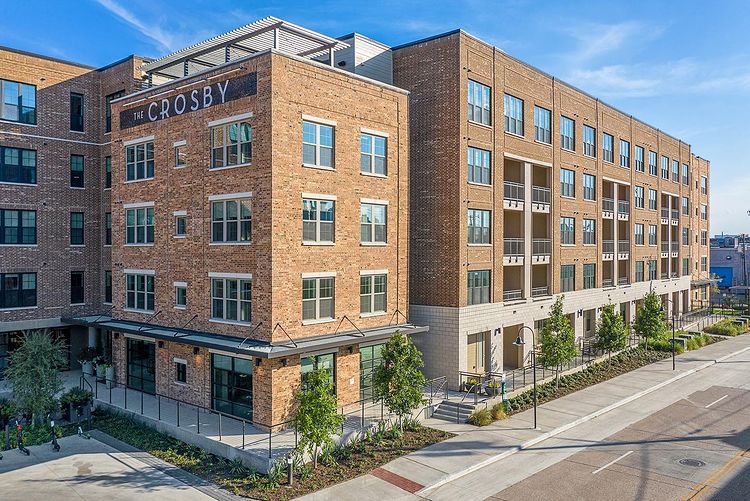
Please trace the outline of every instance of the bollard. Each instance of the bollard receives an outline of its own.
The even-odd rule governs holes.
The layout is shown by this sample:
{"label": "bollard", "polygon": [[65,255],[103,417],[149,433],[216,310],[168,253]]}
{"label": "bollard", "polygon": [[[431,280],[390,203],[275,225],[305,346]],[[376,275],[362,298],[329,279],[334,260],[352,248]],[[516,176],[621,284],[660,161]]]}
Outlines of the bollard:
{"label": "bollard", "polygon": [[293,458],[291,452],[287,457],[287,469],[288,485],[289,487],[293,486]]}

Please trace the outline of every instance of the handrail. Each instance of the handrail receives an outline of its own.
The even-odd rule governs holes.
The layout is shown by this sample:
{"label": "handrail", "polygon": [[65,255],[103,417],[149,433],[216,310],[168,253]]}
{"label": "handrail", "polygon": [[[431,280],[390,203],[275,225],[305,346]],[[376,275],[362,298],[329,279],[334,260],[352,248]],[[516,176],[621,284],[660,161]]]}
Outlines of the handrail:
{"label": "handrail", "polygon": [[532,240],[532,256],[547,256],[551,255],[551,239],[543,238],[536,238]]}
{"label": "handrail", "polygon": [[608,198],[602,198],[602,210],[608,212],[614,212],[614,199]]}
{"label": "handrail", "polygon": [[510,238],[506,237],[503,240],[503,251],[504,255],[509,256],[524,256],[524,238],[518,238],[514,237]]}
{"label": "handrail", "polygon": [[603,240],[602,243],[602,252],[605,253],[614,253],[614,240]]}
{"label": "handrail", "polygon": [[504,181],[504,199],[519,201],[524,201],[524,184],[510,181]]}
{"label": "handrail", "polygon": [[532,296],[533,298],[545,296],[550,295],[549,292],[549,286],[539,286],[535,287],[532,287]]}
{"label": "handrail", "polygon": [[537,203],[544,203],[549,204],[551,199],[551,189],[546,187],[532,185],[532,202]]}
{"label": "handrail", "polygon": [[514,290],[509,290],[503,291],[503,297],[504,301],[508,301],[517,299],[521,299],[523,296],[523,290],[521,289],[516,289]]}

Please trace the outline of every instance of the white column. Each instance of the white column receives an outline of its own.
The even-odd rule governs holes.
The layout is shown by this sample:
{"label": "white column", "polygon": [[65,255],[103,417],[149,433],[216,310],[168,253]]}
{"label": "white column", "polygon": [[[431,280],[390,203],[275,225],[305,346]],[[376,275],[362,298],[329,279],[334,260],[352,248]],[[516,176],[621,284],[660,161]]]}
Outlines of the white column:
{"label": "white column", "polygon": [[532,241],[533,237],[532,224],[532,180],[533,164],[526,162],[524,165],[524,269],[524,274],[523,285],[525,298],[531,298],[532,280]]}

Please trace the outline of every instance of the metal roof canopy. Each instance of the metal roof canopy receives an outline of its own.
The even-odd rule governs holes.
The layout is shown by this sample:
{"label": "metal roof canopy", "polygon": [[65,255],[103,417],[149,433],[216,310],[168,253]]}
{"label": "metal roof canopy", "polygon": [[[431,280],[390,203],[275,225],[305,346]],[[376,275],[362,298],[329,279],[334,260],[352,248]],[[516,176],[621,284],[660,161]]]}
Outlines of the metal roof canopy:
{"label": "metal roof canopy", "polygon": [[142,65],[142,69],[146,74],[175,79],[212,67],[220,65],[263,50],[276,49],[306,58],[313,58],[327,55],[331,65],[333,62],[333,52],[350,46],[346,43],[341,41],[274,17],[267,17],[196,44]]}

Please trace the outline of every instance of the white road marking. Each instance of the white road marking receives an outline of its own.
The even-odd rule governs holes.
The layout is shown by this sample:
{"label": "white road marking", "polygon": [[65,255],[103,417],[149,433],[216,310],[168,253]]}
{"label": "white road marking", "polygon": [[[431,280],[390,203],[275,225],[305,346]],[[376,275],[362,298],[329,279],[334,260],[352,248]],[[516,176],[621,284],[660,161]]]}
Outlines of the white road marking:
{"label": "white road marking", "polygon": [[727,395],[725,395],[715,401],[705,406],[705,408],[708,408],[723,400],[729,396]]}
{"label": "white road marking", "polygon": [[592,472],[592,474],[596,474],[628,456],[634,452],[632,450],[625,453],[621,456],[610,462],[598,469]]}

